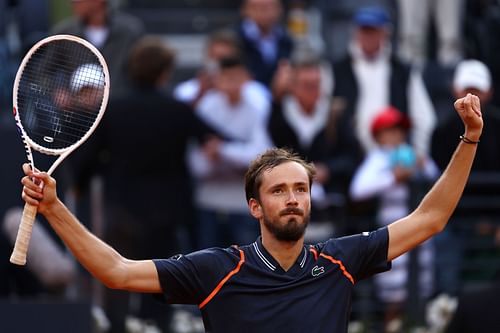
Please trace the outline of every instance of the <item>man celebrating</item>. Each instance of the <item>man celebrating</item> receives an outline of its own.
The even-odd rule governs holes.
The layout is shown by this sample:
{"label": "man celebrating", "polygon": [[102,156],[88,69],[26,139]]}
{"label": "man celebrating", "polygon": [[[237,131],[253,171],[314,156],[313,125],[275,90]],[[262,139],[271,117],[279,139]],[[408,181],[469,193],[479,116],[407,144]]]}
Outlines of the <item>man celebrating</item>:
{"label": "man celebrating", "polygon": [[285,150],[279,149],[268,150],[252,162],[245,176],[245,191],[250,212],[259,222],[262,235],[253,244],[225,249],[214,248],[168,259],[136,261],[127,259],[85,229],[57,197],[55,180],[46,174],[32,171],[26,163],[23,167],[26,175],[22,180],[24,186],[23,199],[30,204],[36,205],[83,266],[109,288],[148,293],[163,293],[166,302],[199,304],[207,332],[274,332],[279,329],[289,332],[346,332],[353,286],[361,279],[390,268],[390,261],[413,248],[440,231],[445,227],[461,196],[471,168],[483,126],[479,98],[469,94],[455,102],[455,107],[465,126],[465,131],[448,167],[417,208],[407,216],[387,226],[369,233],[340,238],[309,246],[304,246],[304,234],[308,221],[311,206],[310,189],[315,167]]}

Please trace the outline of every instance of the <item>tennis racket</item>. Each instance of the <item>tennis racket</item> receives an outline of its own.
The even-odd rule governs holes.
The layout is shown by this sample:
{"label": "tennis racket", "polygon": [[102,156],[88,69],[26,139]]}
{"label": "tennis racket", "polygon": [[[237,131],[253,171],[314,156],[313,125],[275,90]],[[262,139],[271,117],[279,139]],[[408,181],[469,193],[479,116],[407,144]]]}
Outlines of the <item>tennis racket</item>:
{"label": "tennis racket", "polygon": [[[110,86],[108,69],[104,59],[98,50],[86,40],[70,35],[54,35],[41,40],[30,49],[22,61],[15,78],[13,89],[13,111],[17,126],[23,140],[28,160],[35,171],[32,149],[41,153],[57,157],[47,172],[51,174],[63,160],[92,134],[104,114],[108,99]],[[25,204],[14,247],[10,260],[14,264],[25,265],[32,229],[37,210],[36,206]]]}

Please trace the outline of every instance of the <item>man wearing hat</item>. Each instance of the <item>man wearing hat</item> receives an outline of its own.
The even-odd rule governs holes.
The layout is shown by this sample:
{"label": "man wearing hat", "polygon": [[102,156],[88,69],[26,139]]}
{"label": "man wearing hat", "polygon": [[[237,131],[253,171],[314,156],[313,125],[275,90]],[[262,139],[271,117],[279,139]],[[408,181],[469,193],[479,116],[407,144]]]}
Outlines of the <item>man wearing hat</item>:
{"label": "man wearing hat", "polygon": [[[418,158],[422,159],[428,156],[431,135],[435,125],[436,118],[433,106],[419,73],[415,71],[395,57],[392,51],[390,41],[391,27],[391,19],[385,8],[377,6],[359,8],[353,18],[354,29],[346,57],[334,63],[334,97],[342,102],[343,107],[339,128],[339,145],[348,154],[355,165],[364,155],[376,146],[370,130],[371,123],[377,112],[387,105],[392,105],[408,116],[413,125],[410,134],[410,143],[414,146]],[[343,156],[344,152],[336,152],[337,156]]]}
{"label": "man wearing hat", "polygon": [[[500,171],[500,153],[498,149],[498,142],[500,142],[500,110],[491,103],[493,93],[491,73],[487,66],[483,63],[477,60],[470,59],[461,61],[456,68],[453,81],[453,93],[456,98],[464,97],[467,93],[472,93],[476,95],[480,98],[484,117],[488,124],[484,131],[474,164],[473,170],[480,171]],[[437,128],[433,136],[432,145],[432,155],[439,167],[442,169],[446,166],[447,160],[452,154],[454,149],[451,137],[455,134],[460,135],[462,130],[462,123],[456,120],[449,111],[448,114],[442,122]]]}

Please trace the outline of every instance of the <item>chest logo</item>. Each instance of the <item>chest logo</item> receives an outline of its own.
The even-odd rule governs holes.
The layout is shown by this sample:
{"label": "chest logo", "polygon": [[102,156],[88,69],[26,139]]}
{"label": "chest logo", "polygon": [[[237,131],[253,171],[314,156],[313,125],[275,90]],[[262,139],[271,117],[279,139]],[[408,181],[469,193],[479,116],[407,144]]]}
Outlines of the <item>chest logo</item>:
{"label": "chest logo", "polygon": [[315,266],[314,268],[313,266],[312,272],[312,276],[318,276],[324,273],[325,271],[325,270],[323,266],[319,267],[320,266]]}

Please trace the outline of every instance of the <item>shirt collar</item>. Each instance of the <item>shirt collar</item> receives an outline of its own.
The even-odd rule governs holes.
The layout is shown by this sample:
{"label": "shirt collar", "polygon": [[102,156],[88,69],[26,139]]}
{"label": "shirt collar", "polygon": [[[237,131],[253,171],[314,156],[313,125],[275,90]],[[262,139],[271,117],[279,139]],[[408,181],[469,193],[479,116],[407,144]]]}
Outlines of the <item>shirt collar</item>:
{"label": "shirt collar", "polygon": [[392,50],[392,46],[391,46],[390,42],[386,42],[381,48],[376,56],[372,59],[368,59],[364,54],[359,45],[356,41],[351,41],[349,44],[348,49],[352,58],[359,61],[374,62],[381,62],[386,61],[390,58]]}
{"label": "shirt collar", "polygon": [[275,40],[279,38],[282,33],[282,31],[279,26],[276,25],[271,31],[268,35],[264,36],[261,33],[259,28],[256,23],[252,20],[248,19],[244,19],[242,22],[242,29],[245,35],[249,38],[255,41],[264,40],[264,39]]}
{"label": "shirt collar", "polygon": [[[265,248],[262,243],[262,239],[260,236],[252,245],[252,247],[259,260],[271,271],[275,271],[279,268],[281,269],[279,264],[269,253]],[[302,253],[297,259],[294,265],[298,265],[301,269],[304,268],[307,259],[308,253],[304,245]]]}

